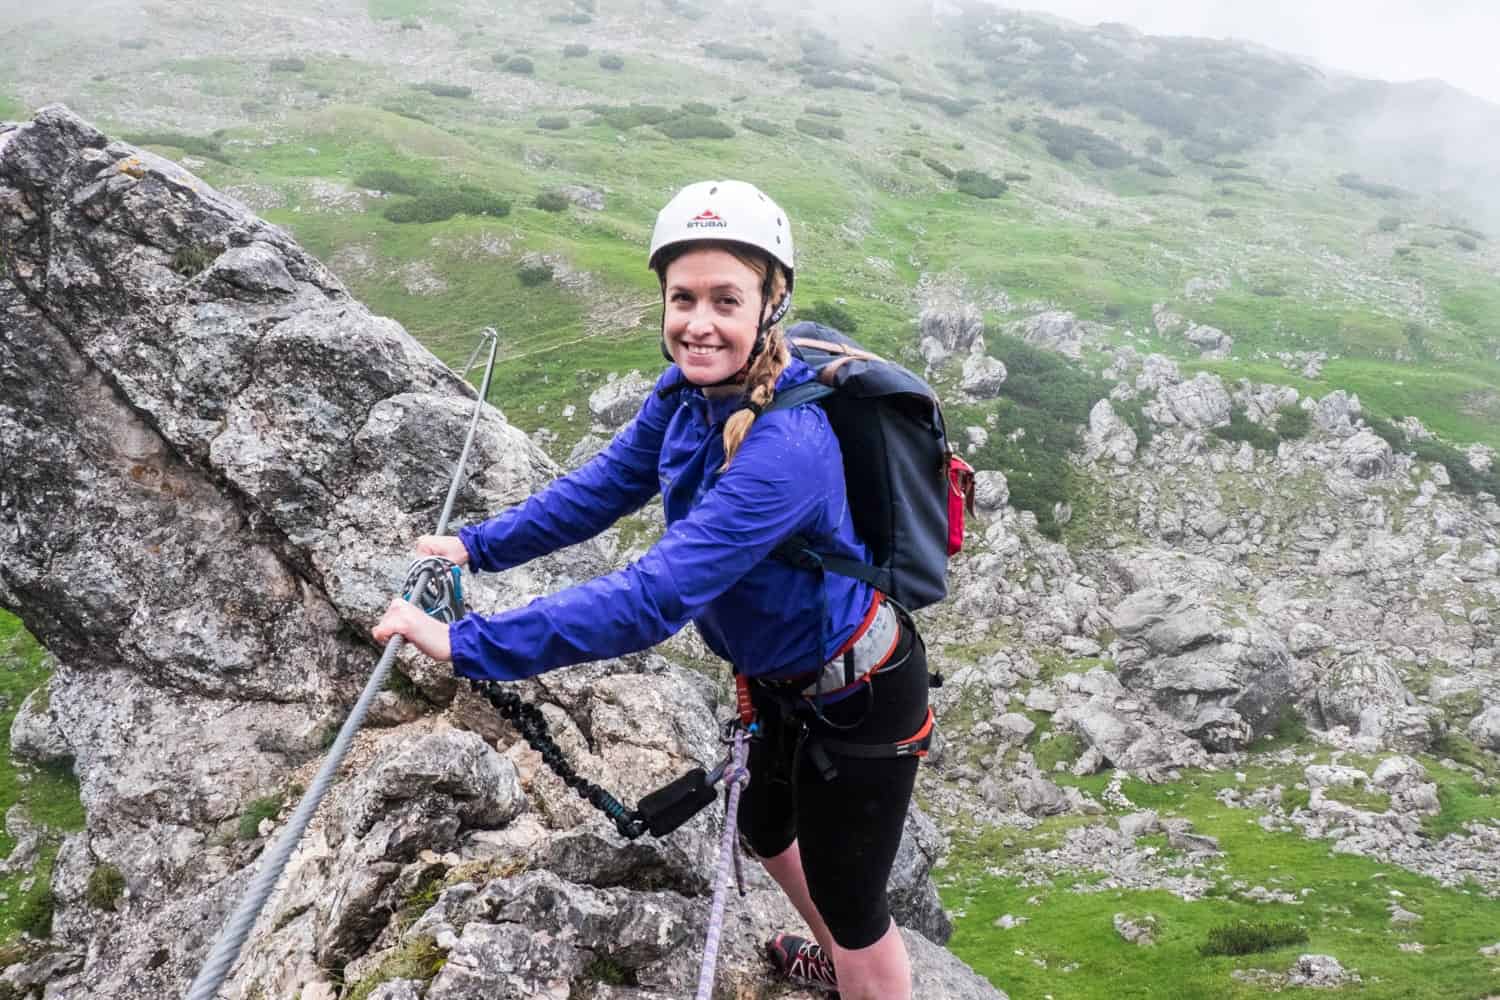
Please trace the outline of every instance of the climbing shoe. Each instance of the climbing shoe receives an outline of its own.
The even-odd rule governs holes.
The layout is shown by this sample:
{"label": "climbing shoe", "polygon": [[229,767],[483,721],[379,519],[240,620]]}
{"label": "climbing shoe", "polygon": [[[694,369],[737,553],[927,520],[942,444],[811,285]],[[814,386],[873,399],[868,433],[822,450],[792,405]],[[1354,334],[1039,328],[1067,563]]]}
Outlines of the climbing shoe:
{"label": "climbing shoe", "polygon": [[815,941],[781,932],[766,943],[767,957],[780,975],[793,984],[836,993],[838,987],[833,961]]}

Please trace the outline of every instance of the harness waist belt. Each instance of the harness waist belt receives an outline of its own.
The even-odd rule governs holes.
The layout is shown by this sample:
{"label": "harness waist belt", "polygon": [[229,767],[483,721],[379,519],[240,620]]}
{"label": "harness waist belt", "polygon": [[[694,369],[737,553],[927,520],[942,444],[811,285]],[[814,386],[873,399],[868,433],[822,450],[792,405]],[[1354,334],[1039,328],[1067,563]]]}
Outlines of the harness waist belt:
{"label": "harness waist belt", "polygon": [[894,606],[880,598],[877,591],[876,603],[872,609],[873,615],[842,653],[833,657],[812,677],[812,681],[800,690],[802,695],[809,698],[833,694],[863,680],[886,664],[897,647],[900,637],[900,622]]}

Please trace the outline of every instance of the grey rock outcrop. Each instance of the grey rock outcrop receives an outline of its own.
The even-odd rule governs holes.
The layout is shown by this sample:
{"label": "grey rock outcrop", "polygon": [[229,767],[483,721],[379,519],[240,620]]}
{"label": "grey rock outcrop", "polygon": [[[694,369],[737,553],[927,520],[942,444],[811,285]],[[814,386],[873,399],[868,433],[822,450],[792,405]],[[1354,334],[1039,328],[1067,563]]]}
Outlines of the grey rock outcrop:
{"label": "grey rock outcrop", "polygon": [[588,402],[589,409],[595,421],[607,429],[614,429],[622,426],[635,415],[653,388],[653,383],[637,371],[631,371],[625,376],[611,379],[591,393]]}
{"label": "grey rock outcrop", "polygon": [[1106,457],[1117,465],[1128,465],[1134,460],[1137,447],[1137,436],[1131,427],[1117,415],[1108,400],[1100,399],[1090,410],[1089,423],[1084,435],[1083,456],[1085,461],[1093,462]]}
{"label": "grey rock outcrop", "polygon": [[1352,474],[1365,479],[1379,478],[1390,474],[1394,461],[1394,455],[1390,444],[1369,430],[1361,430],[1344,440],[1339,452],[1339,463]]}
{"label": "grey rock outcrop", "polygon": [[1158,399],[1146,408],[1147,414],[1159,424],[1205,430],[1229,423],[1232,401],[1220,378],[1209,373],[1200,373],[1190,381],[1161,386]]}
{"label": "grey rock outcrop", "polygon": [[1110,614],[1123,642],[1117,658],[1122,683],[1140,692],[1183,724],[1187,732],[1208,749],[1219,751],[1241,748],[1276,724],[1295,698],[1299,684],[1297,667],[1284,643],[1271,630],[1260,625],[1231,626],[1215,606],[1192,592],[1181,593],[1149,588],[1132,593]]}
{"label": "grey rock outcrop", "polygon": [[1475,744],[1500,754],[1500,704],[1492,704],[1472,719],[1467,730],[1469,737]]}
{"label": "grey rock outcrop", "polygon": [[977,399],[991,399],[997,396],[1008,375],[1005,365],[997,359],[983,354],[970,354],[964,360],[960,385],[962,391]]}
{"label": "grey rock outcrop", "polygon": [[[38,755],[72,755],[86,812],[86,828],[65,838],[53,868],[53,995],[133,1000],[180,995],[250,876],[261,849],[363,684],[378,652],[365,638],[404,570],[412,538],[430,531],[473,406],[473,391],[392,321],[371,315],[288,236],[168,161],[108,138],[60,106],[0,132],[0,227],[7,253],[0,294],[0,599],[58,659],[44,710],[34,702],[20,742]],[[349,762],[357,778],[334,786],[257,925],[226,988],[232,996],[326,995],[331,967],[356,983],[420,927],[448,961],[424,996],[537,995],[566,985],[592,947],[633,972],[642,996],[682,996],[697,959],[677,944],[702,927],[706,877],[722,818],[706,811],[668,840],[627,845],[446,669],[407,652],[397,664],[421,689],[354,741]],[[648,655],[564,672],[522,685],[575,765],[630,800],[718,753],[712,684]],[[477,520],[538,490],[559,470],[495,409],[484,407],[454,517]],[[481,609],[511,605],[603,568],[587,544],[509,573],[475,578],[468,598]],[[728,983],[763,975],[753,935],[794,918],[762,874],[762,891],[735,912],[722,967]],[[940,948],[911,937],[916,977],[938,996],[988,998],[998,994]],[[901,911],[940,937],[943,919],[927,877],[932,854],[913,846]],[[101,863],[118,868],[127,888],[113,914],[88,903],[89,876]],[[452,883],[433,905],[396,917],[441,880]],[[282,812],[255,824],[246,811],[258,800],[283,802]],[[454,923],[463,887],[484,905]],[[416,990],[390,982],[383,996],[411,996]]]}
{"label": "grey rock outcrop", "polygon": [[1191,324],[1183,335],[1185,339],[1200,349],[1204,358],[1220,359],[1228,357],[1232,349],[1234,339],[1223,331],[1212,326]]}
{"label": "grey rock outcrop", "polygon": [[1029,343],[1047,350],[1055,351],[1075,359],[1080,358],[1082,345],[1089,328],[1088,324],[1079,321],[1073,313],[1057,310],[1047,310],[1011,325],[1010,332]]}
{"label": "grey rock outcrop", "polygon": [[968,302],[947,307],[933,305],[923,310],[919,320],[922,339],[932,338],[948,353],[968,352],[974,341],[983,334],[984,326],[983,312],[975,305]]}
{"label": "grey rock outcrop", "polygon": [[1351,437],[1357,432],[1356,424],[1362,412],[1361,405],[1357,395],[1348,394],[1342,390],[1337,390],[1316,401],[1313,410],[1313,420],[1317,427],[1329,435],[1342,438]]}

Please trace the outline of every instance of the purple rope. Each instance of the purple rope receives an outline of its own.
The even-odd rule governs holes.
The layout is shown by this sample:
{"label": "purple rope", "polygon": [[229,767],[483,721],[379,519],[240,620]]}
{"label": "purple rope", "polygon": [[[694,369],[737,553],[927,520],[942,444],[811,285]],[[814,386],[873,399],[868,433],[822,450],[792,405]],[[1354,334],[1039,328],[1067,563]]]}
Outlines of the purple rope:
{"label": "purple rope", "polygon": [[711,1000],[718,951],[722,932],[725,907],[732,857],[737,863],[737,813],[741,789],[750,777],[746,766],[748,747],[745,730],[741,727],[736,729],[731,766],[724,778],[728,794],[715,887],[697,993],[696,1000]]}

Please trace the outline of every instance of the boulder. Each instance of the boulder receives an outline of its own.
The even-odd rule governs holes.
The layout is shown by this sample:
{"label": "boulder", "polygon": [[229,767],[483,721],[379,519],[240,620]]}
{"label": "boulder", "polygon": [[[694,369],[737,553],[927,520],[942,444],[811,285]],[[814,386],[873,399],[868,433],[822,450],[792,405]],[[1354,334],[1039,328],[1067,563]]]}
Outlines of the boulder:
{"label": "boulder", "polygon": [[1232,405],[1230,397],[1221,379],[1215,375],[1203,371],[1189,381],[1160,387],[1157,402],[1147,409],[1148,414],[1159,423],[1168,426],[1179,425],[1189,429],[1204,430],[1229,423]]}
{"label": "boulder", "polygon": [[1233,339],[1223,331],[1211,326],[1192,324],[1183,334],[1185,339],[1201,350],[1202,357],[1219,359],[1228,357],[1233,345]]}
{"label": "boulder", "polygon": [[975,474],[975,503],[977,509],[989,513],[998,511],[1005,507],[1009,499],[1008,482],[1003,472],[992,470],[981,470]]}
{"label": "boulder", "polygon": [[1491,704],[1471,720],[1467,728],[1467,734],[1475,744],[1488,750],[1500,753],[1500,704]]}
{"label": "boulder", "polygon": [[1390,444],[1370,430],[1361,430],[1343,440],[1339,450],[1339,463],[1345,469],[1362,479],[1373,479],[1385,477],[1391,473],[1394,463],[1394,455]]}
{"label": "boulder", "polygon": [[982,335],[984,328],[983,314],[977,306],[967,303],[950,307],[930,306],[922,311],[919,319],[922,339],[934,339],[945,351],[953,353],[967,353],[977,338]]}
{"label": "boulder", "polygon": [[621,427],[637,413],[654,387],[654,383],[646,378],[638,371],[633,370],[624,377],[612,378],[593,392],[588,399],[589,409],[596,422],[610,429]]}
{"label": "boulder", "polygon": [[1118,465],[1128,465],[1134,460],[1137,447],[1137,436],[1131,427],[1117,415],[1107,399],[1101,399],[1090,409],[1089,424],[1084,436],[1083,449],[1085,462],[1093,462],[1106,458]]}
{"label": "boulder", "polygon": [[1086,328],[1072,313],[1059,310],[1048,310],[1011,325],[1010,333],[1037,347],[1058,352],[1075,359],[1081,358],[1081,350]]}
{"label": "boulder", "polygon": [[991,399],[996,397],[1007,376],[1006,366],[996,358],[980,354],[971,354],[965,357],[960,387],[963,391],[976,399]]}
{"label": "boulder", "polygon": [[1318,707],[1327,726],[1345,725],[1354,733],[1373,736],[1377,739],[1391,729],[1401,714],[1413,700],[1397,672],[1385,657],[1372,653],[1359,653],[1348,657],[1331,667],[1319,682],[1316,691]]}
{"label": "boulder", "polygon": [[1355,424],[1362,412],[1358,396],[1341,390],[1336,390],[1316,401],[1313,410],[1313,420],[1318,428],[1329,435],[1340,438],[1352,437],[1357,431]]}

